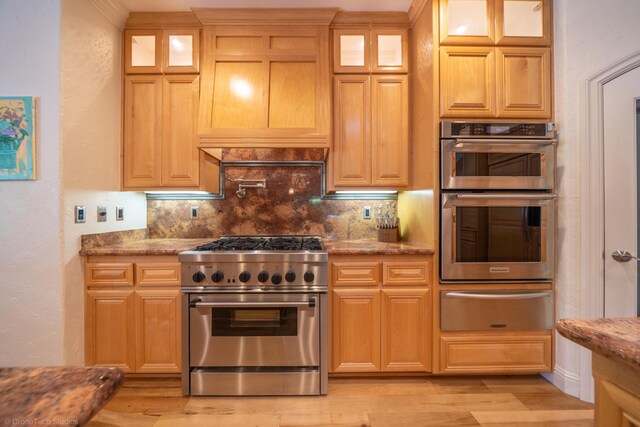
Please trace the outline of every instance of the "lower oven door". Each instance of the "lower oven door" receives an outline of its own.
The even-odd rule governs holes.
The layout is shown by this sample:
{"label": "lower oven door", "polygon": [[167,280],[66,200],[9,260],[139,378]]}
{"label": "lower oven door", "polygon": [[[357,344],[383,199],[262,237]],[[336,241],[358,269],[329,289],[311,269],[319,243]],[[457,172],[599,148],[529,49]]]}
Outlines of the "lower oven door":
{"label": "lower oven door", "polygon": [[441,280],[446,281],[494,281],[517,280],[552,280],[554,276],[555,220],[555,194],[518,193],[442,193],[441,227]]}
{"label": "lower oven door", "polygon": [[189,358],[191,367],[317,367],[320,363],[320,294],[191,294],[189,305]]}

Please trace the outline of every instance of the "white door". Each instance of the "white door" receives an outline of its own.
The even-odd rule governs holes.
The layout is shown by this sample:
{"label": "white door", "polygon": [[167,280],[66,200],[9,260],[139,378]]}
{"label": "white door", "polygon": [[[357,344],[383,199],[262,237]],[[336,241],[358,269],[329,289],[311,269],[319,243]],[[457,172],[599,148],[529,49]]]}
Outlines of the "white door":
{"label": "white door", "polygon": [[617,250],[625,250],[634,256],[639,256],[638,239],[639,228],[638,223],[638,160],[640,139],[637,130],[640,119],[640,68],[636,68],[618,77],[604,85],[604,150],[605,232],[605,280],[604,313],[605,317],[634,317],[638,315],[638,266],[636,259],[617,261],[610,255]]}

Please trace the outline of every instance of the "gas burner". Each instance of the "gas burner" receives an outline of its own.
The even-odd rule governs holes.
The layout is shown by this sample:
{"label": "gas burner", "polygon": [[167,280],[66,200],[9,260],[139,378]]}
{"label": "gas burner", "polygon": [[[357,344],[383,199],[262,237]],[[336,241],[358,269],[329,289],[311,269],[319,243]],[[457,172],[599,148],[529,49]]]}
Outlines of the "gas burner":
{"label": "gas burner", "polygon": [[220,239],[197,247],[194,251],[322,251],[322,247],[321,240],[317,237],[292,236],[256,237],[244,236],[222,236]]}

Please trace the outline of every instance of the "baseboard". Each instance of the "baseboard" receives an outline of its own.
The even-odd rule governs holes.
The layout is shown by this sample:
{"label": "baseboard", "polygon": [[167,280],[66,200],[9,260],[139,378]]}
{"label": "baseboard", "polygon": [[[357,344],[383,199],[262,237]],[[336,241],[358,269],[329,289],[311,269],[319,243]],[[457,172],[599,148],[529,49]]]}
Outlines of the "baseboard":
{"label": "baseboard", "polygon": [[580,378],[578,374],[566,370],[560,367],[556,366],[554,372],[550,373],[541,373],[545,378],[565,393],[580,398]]}

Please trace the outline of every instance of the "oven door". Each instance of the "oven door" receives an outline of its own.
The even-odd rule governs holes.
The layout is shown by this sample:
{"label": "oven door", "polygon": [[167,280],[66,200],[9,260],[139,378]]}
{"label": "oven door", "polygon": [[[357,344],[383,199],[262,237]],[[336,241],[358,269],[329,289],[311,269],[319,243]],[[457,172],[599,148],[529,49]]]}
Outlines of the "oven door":
{"label": "oven door", "polygon": [[320,362],[320,294],[246,294],[191,294],[189,305],[190,367],[299,367],[318,366]]}
{"label": "oven door", "polygon": [[550,194],[479,193],[459,194],[443,193],[442,197],[441,224],[441,280],[446,281],[492,281],[515,280],[552,280],[554,276],[555,201],[556,195]]}
{"label": "oven door", "polygon": [[441,184],[443,189],[475,189],[492,190],[496,189],[525,190],[550,190],[554,188],[555,182],[556,154],[556,140],[508,139],[442,139],[441,164]]}

